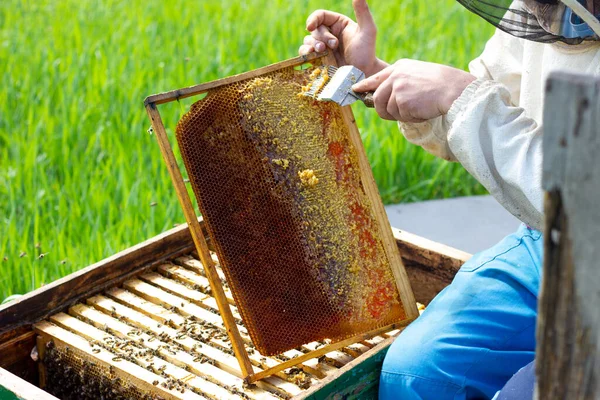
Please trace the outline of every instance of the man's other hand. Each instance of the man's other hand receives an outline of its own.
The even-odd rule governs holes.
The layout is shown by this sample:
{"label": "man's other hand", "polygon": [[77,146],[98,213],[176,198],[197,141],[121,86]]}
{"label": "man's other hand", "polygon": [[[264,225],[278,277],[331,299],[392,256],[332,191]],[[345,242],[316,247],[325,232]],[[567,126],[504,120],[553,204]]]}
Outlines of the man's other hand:
{"label": "man's other hand", "polygon": [[323,52],[328,48],[332,50],[339,66],[346,65],[352,65],[364,72],[366,76],[370,76],[382,70],[388,65],[376,57],[375,48],[377,29],[371,13],[365,0],[353,0],[353,6],[357,22],[346,16],[335,12],[324,10],[318,10],[312,13],[307,19],[306,28],[310,33],[299,48],[299,54],[303,55],[314,51]]}
{"label": "man's other hand", "polygon": [[406,122],[421,122],[447,113],[453,103],[461,94],[468,85],[476,79],[473,75],[460,69],[438,64],[408,59],[401,59],[378,73],[354,85],[352,89],[357,92],[374,91],[374,98],[375,108],[380,117],[384,119]]}

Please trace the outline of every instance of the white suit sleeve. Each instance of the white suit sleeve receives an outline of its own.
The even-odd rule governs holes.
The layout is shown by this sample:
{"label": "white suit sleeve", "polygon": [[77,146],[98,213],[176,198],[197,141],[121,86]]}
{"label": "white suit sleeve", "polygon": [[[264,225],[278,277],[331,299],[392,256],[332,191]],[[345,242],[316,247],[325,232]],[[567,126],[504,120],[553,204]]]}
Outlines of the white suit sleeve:
{"label": "white suit sleeve", "polygon": [[524,109],[512,104],[510,92],[503,84],[490,80],[478,79],[469,85],[462,95],[453,104],[446,118],[450,128],[447,136],[449,149],[459,162],[509,211],[519,219],[535,229],[543,228],[543,207],[541,182],[542,164],[542,129],[537,122],[527,116]]}
{"label": "white suit sleeve", "polygon": [[541,127],[519,107],[522,61],[522,44],[520,40],[498,30],[487,44],[481,56],[470,63],[469,70],[478,79],[470,84],[452,106],[448,114],[426,122],[417,124],[400,123],[400,128],[407,140],[419,145],[432,154],[451,161],[459,161],[505,208],[522,221],[535,228],[542,228],[541,149]]}

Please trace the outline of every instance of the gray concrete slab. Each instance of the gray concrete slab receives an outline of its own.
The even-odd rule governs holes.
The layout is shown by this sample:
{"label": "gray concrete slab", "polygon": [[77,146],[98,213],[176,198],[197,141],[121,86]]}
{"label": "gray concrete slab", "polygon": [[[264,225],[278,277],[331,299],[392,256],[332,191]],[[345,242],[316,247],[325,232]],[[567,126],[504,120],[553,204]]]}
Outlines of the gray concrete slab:
{"label": "gray concrete slab", "polygon": [[518,228],[520,221],[507,211],[492,196],[474,196],[385,206],[391,226],[470,253],[475,253],[490,247]]}

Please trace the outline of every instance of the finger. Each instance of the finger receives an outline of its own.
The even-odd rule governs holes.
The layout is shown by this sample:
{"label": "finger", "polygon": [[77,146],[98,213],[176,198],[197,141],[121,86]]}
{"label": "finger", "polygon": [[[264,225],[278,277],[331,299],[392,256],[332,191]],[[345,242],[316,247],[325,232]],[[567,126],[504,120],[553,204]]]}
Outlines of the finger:
{"label": "finger", "polygon": [[323,25],[328,27],[333,25],[341,19],[346,18],[344,15],[330,11],[324,10],[317,10],[309,15],[307,19],[306,25],[306,29],[310,32],[314,31],[318,26]]}
{"label": "finger", "polygon": [[400,107],[400,103],[401,99],[394,96],[390,92],[390,96],[388,99],[386,109],[387,114],[394,117],[392,118],[395,120],[405,120],[401,117],[405,116],[402,113],[407,111],[405,110],[401,110]]}
{"label": "finger", "polygon": [[309,45],[302,45],[299,47],[298,54],[302,56],[303,55],[308,54],[315,51],[314,47]]}
{"label": "finger", "polygon": [[320,25],[313,32],[312,30],[311,36],[316,40],[321,42],[325,44],[326,43],[329,48],[334,49],[338,46],[338,40],[329,30],[326,26]]}
{"label": "finger", "polygon": [[385,80],[378,88],[374,93],[373,97],[375,108],[379,116],[384,119],[393,120],[395,119],[393,115],[389,113],[388,109],[388,105],[393,91],[393,83],[389,80]]}
{"label": "finger", "polygon": [[367,4],[366,0],[353,0],[353,6],[358,25],[362,31],[369,33],[376,33],[376,26],[372,15]]}
{"label": "finger", "polygon": [[414,102],[406,102],[404,97],[403,99],[404,93],[392,95],[388,104],[387,112],[395,117],[393,119],[400,121],[408,123],[417,123],[427,121],[423,119],[418,117],[418,112],[419,106],[418,99],[416,104]]}
{"label": "finger", "polygon": [[374,91],[390,76],[394,69],[393,70],[393,65],[387,67],[381,71],[363,80],[352,86],[352,90],[356,92]]}
{"label": "finger", "polygon": [[307,45],[314,46],[315,40],[311,35],[308,35],[304,37],[303,41],[303,45]]}
{"label": "finger", "polygon": [[325,51],[326,47],[326,45],[321,41],[317,40],[311,36],[305,36],[305,37],[303,41],[303,45],[305,45],[309,46],[313,48],[313,51],[321,52]]}

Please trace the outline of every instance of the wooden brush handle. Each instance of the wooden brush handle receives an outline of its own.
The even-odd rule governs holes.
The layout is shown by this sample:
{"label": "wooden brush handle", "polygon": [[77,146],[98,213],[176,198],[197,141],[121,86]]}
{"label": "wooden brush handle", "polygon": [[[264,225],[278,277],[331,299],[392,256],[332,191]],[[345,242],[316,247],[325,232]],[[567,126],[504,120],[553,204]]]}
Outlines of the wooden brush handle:
{"label": "wooden brush handle", "polygon": [[361,99],[364,103],[366,107],[370,108],[374,108],[374,105],[373,92],[365,92]]}

